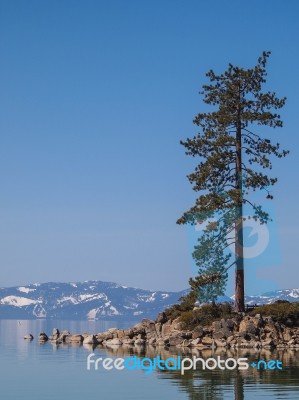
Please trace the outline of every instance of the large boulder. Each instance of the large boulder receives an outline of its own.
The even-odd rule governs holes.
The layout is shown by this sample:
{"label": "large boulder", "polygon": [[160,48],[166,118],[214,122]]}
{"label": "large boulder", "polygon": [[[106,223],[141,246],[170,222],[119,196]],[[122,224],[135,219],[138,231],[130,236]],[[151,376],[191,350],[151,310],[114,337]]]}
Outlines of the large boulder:
{"label": "large boulder", "polygon": [[69,340],[71,341],[69,342],[76,343],[82,343],[84,339],[84,337],[80,334],[73,334],[75,335],[71,335]]}
{"label": "large boulder", "polygon": [[137,334],[145,335],[145,326],[141,323],[137,323],[139,324],[136,324],[133,328],[134,335],[139,335]]}
{"label": "large boulder", "polygon": [[222,328],[224,328],[228,329],[232,331],[236,325],[236,322],[232,319],[226,319],[228,320],[222,319],[221,322]]}
{"label": "large boulder", "polygon": [[272,348],[274,345],[274,343],[272,339],[267,339],[269,340],[262,341],[261,344],[263,348]]}
{"label": "large boulder", "polygon": [[127,338],[125,339],[123,339],[122,342],[123,345],[130,346],[134,345],[135,341],[133,339]]}
{"label": "large boulder", "polygon": [[122,341],[120,339],[116,338],[112,339],[106,342],[106,345],[109,346],[120,346],[122,345]]}
{"label": "large boulder", "polygon": [[215,339],[214,341],[214,345],[217,347],[227,347],[227,342],[225,340],[221,340]]}
{"label": "large boulder", "polygon": [[125,334],[124,330],[118,330],[116,333],[116,337],[120,339],[122,339],[125,335]]}
{"label": "large boulder", "polygon": [[253,335],[257,335],[259,331],[259,330],[256,325],[252,320],[248,318],[249,319],[243,319],[240,323],[239,328],[239,332],[241,332]]}
{"label": "large boulder", "polygon": [[158,336],[156,330],[155,322],[154,321],[150,321],[145,327],[145,333],[146,337],[148,340],[152,338],[156,338]]}
{"label": "large boulder", "polygon": [[123,331],[124,333],[124,337],[132,339],[134,337],[134,333],[133,329],[128,329]]}
{"label": "large boulder", "polygon": [[158,337],[161,336],[162,328],[162,323],[158,322],[155,324],[155,327],[156,333]]}
{"label": "large boulder", "polygon": [[192,333],[192,339],[202,338],[204,335],[204,331],[202,326],[199,325],[195,327]]}
{"label": "large boulder", "polygon": [[156,346],[167,346],[169,343],[169,337],[165,337],[157,339],[156,344]]}
{"label": "large boulder", "polygon": [[61,333],[60,334],[59,339],[62,343],[66,343],[70,342],[70,340],[71,334],[69,333],[67,334],[63,332]]}
{"label": "large boulder", "polygon": [[206,346],[207,345],[212,345],[213,343],[213,339],[209,337],[205,336],[202,340],[201,343]]}
{"label": "large boulder", "polygon": [[162,325],[162,328],[161,333],[162,337],[167,336],[169,336],[172,331],[173,331],[173,327],[170,321],[166,322],[166,323]]}
{"label": "large boulder", "polygon": [[46,333],[42,332],[39,334],[39,340],[40,342],[44,342],[48,341],[49,338],[48,337]]}
{"label": "large boulder", "polygon": [[52,333],[53,337],[54,335],[58,335],[59,337],[60,333],[60,332],[58,328],[54,328]]}
{"label": "large boulder", "polygon": [[214,321],[212,325],[213,337],[213,338],[218,339],[225,339],[232,335],[233,330],[235,326],[235,322],[231,319],[225,320],[226,319],[222,319],[219,321]]}
{"label": "large boulder", "polygon": [[285,328],[282,334],[283,339],[286,343],[287,342],[292,339],[292,332],[290,328]]}
{"label": "large boulder", "polygon": [[64,331],[60,332],[60,335],[71,335],[71,333],[67,330],[62,330]]}
{"label": "large boulder", "polygon": [[105,332],[101,335],[103,335],[104,340],[112,340],[114,338],[114,334],[108,331],[109,332]]}
{"label": "large boulder", "polygon": [[225,339],[232,335],[232,331],[229,330],[225,328],[221,328],[221,329],[213,333],[213,338],[216,339]]}
{"label": "large boulder", "polygon": [[49,340],[53,342],[54,342],[58,343],[63,341],[62,340],[60,337],[60,333],[58,329],[56,328],[54,328],[51,336],[49,336]]}
{"label": "large boulder", "polygon": [[151,346],[155,345],[157,340],[156,338],[152,338],[148,340],[148,344]]}
{"label": "large boulder", "polygon": [[97,339],[95,335],[89,335],[85,337],[84,338],[83,343],[86,344],[90,344],[95,345],[93,344],[98,344],[98,343]]}
{"label": "large boulder", "polygon": [[214,321],[212,324],[212,327],[213,331],[219,331],[222,327],[221,321],[220,320],[216,320],[218,321]]}
{"label": "large boulder", "polygon": [[177,318],[172,321],[171,327],[172,325],[172,330],[175,330],[180,331],[182,328],[182,323],[180,317]]}
{"label": "large boulder", "polygon": [[193,339],[190,343],[190,346],[193,347],[198,345],[199,343],[200,345],[200,339],[199,338],[195,338],[197,339]]}
{"label": "large boulder", "polygon": [[155,324],[155,321],[148,319],[142,319],[141,324],[146,327],[150,325],[151,324]]}
{"label": "large boulder", "polygon": [[174,334],[169,337],[169,343],[168,341],[169,346],[178,346],[182,344],[184,340],[184,339],[180,333],[176,334]]}
{"label": "large boulder", "polygon": [[168,319],[165,313],[166,312],[163,312],[159,313],[156,319],[156,323],[160,323],[162,324],[166,323]]}

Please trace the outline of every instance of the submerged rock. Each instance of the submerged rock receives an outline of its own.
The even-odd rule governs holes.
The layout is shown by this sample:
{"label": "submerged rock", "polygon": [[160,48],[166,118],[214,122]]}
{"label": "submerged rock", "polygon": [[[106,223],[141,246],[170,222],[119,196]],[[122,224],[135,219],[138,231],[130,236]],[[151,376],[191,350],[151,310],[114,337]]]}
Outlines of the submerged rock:
{"label": "submerged rock", "polygon": [[49,338],[48,337],[46,333],[42,332],[39,334],[39,340],[40,342],[44,342],[48,341]]}
{"label": "submerged rock", "polygon": [[26,340],[33,340],[34,338],[32,334],[27,334],[29,335],[25,335],[24,338]]}

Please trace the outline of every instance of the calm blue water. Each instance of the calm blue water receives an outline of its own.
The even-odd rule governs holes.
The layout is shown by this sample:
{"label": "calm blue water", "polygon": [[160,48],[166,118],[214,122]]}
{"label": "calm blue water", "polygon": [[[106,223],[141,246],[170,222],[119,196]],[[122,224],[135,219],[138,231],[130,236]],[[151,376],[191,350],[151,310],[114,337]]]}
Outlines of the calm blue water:
{"label": "calm blue water", "polygon": [[[121,348],[106,350],[102,348],[93,349],[89,346],[59,346],[48,343],[41,345],[36,339],[31,342],[22,339],[25,334],[32,333],[36,338],[41,331],[51,334],[53,328],[67,329],[74,333],[90,332],[95,333],[117,326],[116,322],[29,321],[11,321],[0,320],[0,398],[6,400],[69,399],[73,400],[118,399],[130,400],[177,399],[233,399],[238,400],[257,399],[299,399],[299,352],[264,352],[263,358],[277,358],[284,362],[284,371],[218,371],[190,371],[183,377],[177,371],[157,372],[147,375],[141,371],[113,370],[108,372],[102,369],[86,371],[86,360],[89,353],[94,352],[97,357],[125,357],[132,355],[132,351]],[[137,355],[141,357],[147,356],[153,358],[159,353],[164,359],[178,353],[178,350],[170,350],[148,348],[145,353],[141,348]],[[186,350],[185,356],[191,357],[195,355],[205,358],[222,354],[223,358],[232,356],[232,354],[207,352],[202,354]],[[238,356],[247,356],[254,360],[258,357],[255,353],[241,352]],[[127,328],[135,323],[118,323],[118,327]]]}

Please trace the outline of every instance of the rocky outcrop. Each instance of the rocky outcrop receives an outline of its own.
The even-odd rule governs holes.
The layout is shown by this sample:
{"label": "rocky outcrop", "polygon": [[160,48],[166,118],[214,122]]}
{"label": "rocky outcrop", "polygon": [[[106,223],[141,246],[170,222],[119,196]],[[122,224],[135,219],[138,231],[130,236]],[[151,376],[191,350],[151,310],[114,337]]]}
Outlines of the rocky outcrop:
{"label": "rocky outcrop", "polygon": [[156,320],[151,320],[145,319],[130,329],[126,330],[111,329],[106,332],[100,333],[96,336],[98,342],[106,346],[112,345],[117,346],[132,346],[149,345],[159,347],[188,347],[202,349],[217,348],[230,348],[234,349],[243,348],[253,348],[257,349],[261,348],[270,349],[275,347],[280,348],[299,348],[299,327],[288,327],[273,321],[271,317],[262,318],[258,313],[256,316],[237,316],[233,318],[214,321],[211,326],[204,326],[198,325],[191,331],[187,330],[183,330],[179,318],[172,320],[168,320],[165,313],[160,313]]}
{"label": "rocky outcrop", "polygon": [[[52,331],[52,336],[48,337],[44,332],[40,333],[39,338],[40,343],[49,340],[57,344],[64,343],[78,345],[82,344],[96,346],[100,345],[108,347],[127,346],[141,346],[148,345],[156,347],[169,347],[194,348],[199,350],[219,348],[234,349],[244,348],[261,349],[270,349],[274,348],[281,349],[289,348],[294,349],[299,349],[299,324],[294,324],[290,326],[278,323],[270,317],[263,317],[259,314],[254,316],[238,315],[232,318],[226,319],[216,320],[209,326],[204,326],[198,325],[192,330],[184,330],[179,318],[172,320],[167,318],[166,313],[160,313],[156,320],[143,319],[142,321],[131,328],[126,330],[114,328],[109,329],[108,331],[95,334],[72,334],[68,331],[60,331],[56,328]],[[23,338],[33,340],[33,335],[27,335]]]}

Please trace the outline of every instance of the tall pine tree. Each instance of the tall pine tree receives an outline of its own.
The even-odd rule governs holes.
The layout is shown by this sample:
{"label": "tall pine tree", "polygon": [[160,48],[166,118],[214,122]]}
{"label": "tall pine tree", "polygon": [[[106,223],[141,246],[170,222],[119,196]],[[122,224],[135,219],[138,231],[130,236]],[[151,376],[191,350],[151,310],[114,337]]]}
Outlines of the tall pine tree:
{"label": "tall pine tree", "polygon": [[[206,75],[209,79],[209,84],[203,86],[203,102],[212,107],[211,112],[199,113],[193,121],[201,130],[197,135],[180,143],[186,148],[186,154],[200,158],[199,163],[188,178],[194,189],[199,195],[194,204],[177,222],[181,224],[208,221],[207,226],[194,251],[193,256],[198,267],[200,276],[207,277],[220,272],[224,281],[227,276],[227,269],[235,264],[235,303],[237,311],[244,311],[244,282],[243,223],[244,219],[243,208],[248,203],[252,208],[252,217],[262,224],[269,222],[270,216],[250,198],[250,192],[257,190],[265,190],[266,198],[273,199],[269,188],[277,182],[277,178],[269,176],[265,170],[272,168],[271,156],[284,157],[289,151],[281,150],[279,143],[274,143],[269,139],[261,136],[259,126],[282,127],[283,123],[276,111],[284,106],[287,98],[277,98],[276,93],[262,90],[267,75],[266,66],[270,52],[263,52],[254,68],[246,69],[229,64],[228,69],[219,76],[211,69]],[[235,259],[232,264],[226,251],[229,244],[235,247]],[[217,215],[217,222],[211,222]]]}

